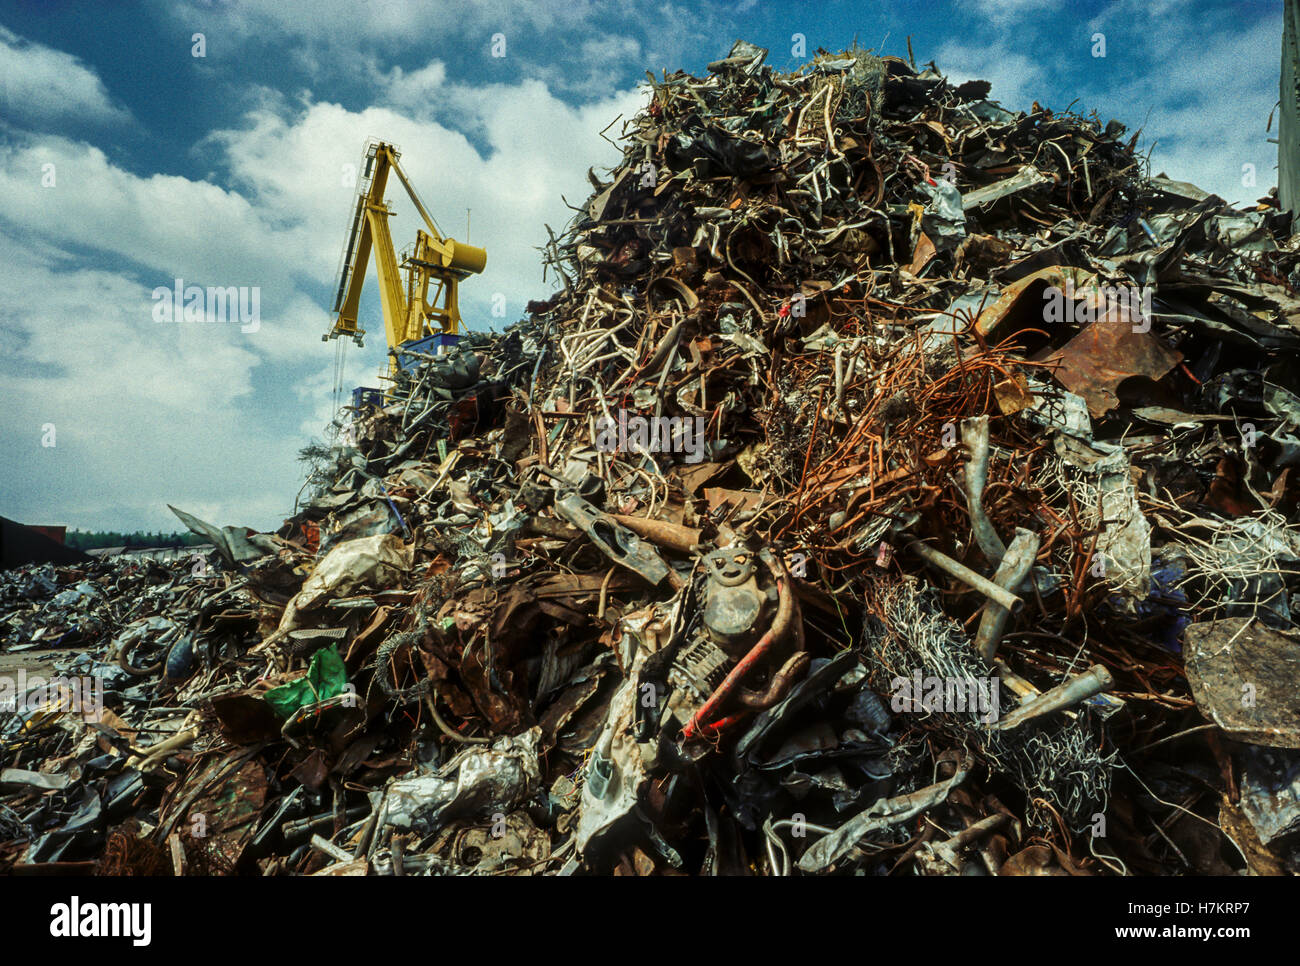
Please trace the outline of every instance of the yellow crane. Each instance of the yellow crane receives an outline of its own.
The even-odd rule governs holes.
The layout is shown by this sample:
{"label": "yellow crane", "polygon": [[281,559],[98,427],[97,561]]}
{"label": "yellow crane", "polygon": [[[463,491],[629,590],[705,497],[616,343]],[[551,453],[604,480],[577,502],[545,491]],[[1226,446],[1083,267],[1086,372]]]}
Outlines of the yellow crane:
{"label": "yellow crane", "polygon": [[[370,141],[367,146],[347,245],[344,251],[334,307],[335,321],[322,341],[346,336],[362,346],[365,330],[358,326],[358,309],[367,266],[372,250],[380,286],[380,299],[390,359],[388,374],[394,377],[402,364],[402,351],[435,354],[457,341],[461,318],[458,305],[458,285],[465,277],[482,272],[487,261],[484,249],[443,236],[399,164],[399,150],[385,141]],[[393,212],[384,199],[390,171],[395,172],[428,229],[418,229],[414,246],[405,252],[400,267],[406,274],[403,282],[388,223]]]}

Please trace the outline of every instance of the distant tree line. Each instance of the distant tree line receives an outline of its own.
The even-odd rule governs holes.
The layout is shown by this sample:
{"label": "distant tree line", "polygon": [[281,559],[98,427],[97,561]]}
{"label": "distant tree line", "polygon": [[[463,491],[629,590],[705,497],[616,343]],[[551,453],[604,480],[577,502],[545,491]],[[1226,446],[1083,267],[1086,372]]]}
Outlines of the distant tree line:
{"label": "distant tree line", "polygon": [[81,550],[115,547],[158,548],[176,548],[206,543],[205,538],[191,532],[172,533],[137,531],[132,532],[102,531],[86,531],[70,529],[66,533],[65,542],[67,546]]}

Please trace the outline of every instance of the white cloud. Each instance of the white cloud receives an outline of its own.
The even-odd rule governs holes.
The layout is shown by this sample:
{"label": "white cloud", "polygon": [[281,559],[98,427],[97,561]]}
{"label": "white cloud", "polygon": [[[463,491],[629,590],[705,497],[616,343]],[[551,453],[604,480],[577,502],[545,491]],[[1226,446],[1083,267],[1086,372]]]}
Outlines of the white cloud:
{"label": "white cloud", "polygon": [[396,65],[386,77],[376,70],[376,89],[384,91],[393,104],[408,107],[413,107],[427,104],[445,83],[447,74],[445,65],[439,61],[433,61],[422,68],[408,72]]}
{"label": "white cloud", "polygon": [[1006,24],[1021,20],[1036,12],[1063,7],[1063,0],[974,0],[974,10],[996,24]]}
{"label": "white cloud", "polygon": [[[274,42],[299,66],[316,79],[371,79],[387,73],[397,85],[387,96],[408,101],[422,91],[440,86],[444,77],[376,67],[376,57],[386,65],[414,52],[426,56],[433,50],[441,61],[481,57],[484,70],[540,80],[556,92],[597,99],[608,95],[612,76],[642,76],[644,70],[675,70],[714,41],[718,49],[702,51],[709,56],[722,56],[738,28],[734,18],[748,8],[721,13],[719,5],[671,3],[666,0],[402,0],[313,0],[310,15],[282,0],[252,0],[215,4],[208,0],[154,0],[159,15],[186,25],[201,22],[207,27],[210,43],[226,34],[240,44],[251,41]],[[493,54],[494,37],[505,36],[505,57],[498,61]]]}
{"label": "white cloud", "polygon": [[[473,241],[489,250],[488,271],[463,283],[461,305],[471,328],[501,327],[521,317],[526,300],[549,294],[555,283],[542,284],[538,253],[547,221],[558,230],[571,217],[560,196],[576,203],[587,196],[586,168],[615,162],[619,154],[598,134],[616,115],[635,112],[643,95],[630,89],[575,108],[538,81],[480,87],[450,84],[436,61],[378,90],[385,103],[352,112],[336,104],[269,97],[236,127],[212,133],[199,145],[225,183],[125,171],[94,146],[62,137],[26,135],[0,147],[0,305],[8,306],[0,350],[0,394],[20,403],[6,407],[0,461],[1,512],[21,520],[59,522],[171,529],[168,501],[217,522],[272,528],[290,511],[301,476],[295,453],[329,420],[334,345],[321,342],[365,139],[382,135],[402,147],[404,167],[444,231],[463,239],[465,208],[473,208]],[[233,326],[153,323],[150,291],[178,276],[198,285],[256,285],[262,288],[262,325],[254,334]],[[371,266],[362,316],[373,334],[364,351],[352,350],[345,385],[370,384],[385,358]],[[394,102],[437,88],[443,109],[474,134],[474,143],[433,117],[397,109]],[[397,212],[392,231],[399,250],[415,238],[416,215],[394,178],[388,195]],[[58,447],[39,447],[40,427],[49,421],[58,426]],[[498,291],[506,296],[507,318],[489,317],[490,299]],[[44,163],[55,164],[56,187],[40,187]]]}
{"label": "white cloud", "polygon": [[[609,33],[584,38],[579,47],[578,54],[574,58],[537,68],[534,73],[552,89],[591,98],[606,96],[609,92],[611,72],[631,66],[638,71],[650,61],[643,52],[641,43],[631,36]],[[657,39],[660,43],[667,38],[661,33]]]}
{"label": "white cloud", "polygon": [[[1277,99],[1282,29],[1280,11],[1262,20],[1228,25],[1167,19],[1133,5],[1131,19],[1114,21],[1108,29],[1108,57],[1094,60],[1090,71],[1080,77],[1086,86],[1079,93],[1087,105],[1096,105],[1103,118],[1118,117],[1132,129],[1143,128],[1139,147],[1153,145],[1152,173],[1164,171],[1178,180],[1190,181],[1237,204],[1250,205],[1276,183],[1277,146],[1268,143],[1267,117]],[[1138,79],[1127,83],[1122,72],[1136,62],[1148,65]],[[1242,165],[1254,165],[1257,184],[1253,187],[1242,184]]]}
{"label": "white cloud", "polygon": [[186,23],[201,22],[209,26],[210,35],[226,28],[245,38],[270,35],[293,37],[319,48],[355,52],[363,40],[381,42],[391,48],[435,41],[479,42],[487,54],[494,33],[506,34],[508,52],[511,40],[527,32],[582,32],[603,12],[619,11],[623,5],[615,0],[566,0],[560,4],[546,0],[313,0],[309,9],[279,0],[241,0],[227,4],[214,4],[206,0],[155,0],[154,6],[162,14]]}
{"label": "white cloud", "polygon": [[[272,290],[286,288],[292,275],[312,266],[310,239],[294,219],[286,223],[277,212],[254,209],[242,195],[209,182],[168,175],[139,176],[114,165],[98,147],[61,137],[28,135],[0,148],[0,216],[15,230],[61,247],[73,245],[115,255],[141,266],[152,284],[166,284],[176,275],[203,285],[256,285]],[[47,188],[42,180],[46,164],[53,164],[54,185]],[[266,257],[269,249],[275,249],[275,258]]]}
{"label": "white cloud", "polygon": [[[1139,25],[1152,24],[1162,24],[1166,30],[1179,28],[1177,18],[1169,15],[1186,6],[1185,0],[1110,0],[1090,22],[1090,29],[1104,28],[1114,26],[1122,30],[1133,30],[1142,31]],[[1280,34],[1278,40],[1280,48]]]}
{"label": "white cloud", "polygon": [[[598,134],[616,115],[634,113],[644,96],[635,91],[616,92],[599,101],[578,107],[561,102],[539,81],[477,87],[441,84],[437,108],[456,118],[457,125],[471,127],[481,148],[435,118],[414,117],[380,105],[355,113],[335,104],[317,103],[289,117],[268,110],[249,114],[247,127],[214,133],[209,140],[221,149],[235,184],[258,210],[275,219],[299,219],[294,231],[319,241],[305,253],[311,265],[304,265],[314,279],[332,286],[353,202],[353,184],[367,138],[381,136],[400,147],[403,167],[443,232],[464,241],[466,209],[472,209],[471,241],[488,249],[488,270],[462,284],[462,307],[483,309],[493,293],[504,293],[511,316],[496,324],[515,320],[527,300],[543,294],[537,247],[546,241],[545,221],[557,229],[571,216],[560,195],[576,203],[591,191],[584,174],[589,165],[614,162],[619,156]],[[397,212],[391,228],[399,250],[413,241],[418,217],[395,178],[387,196]],[[442,74],[431,65],[418,73],[434,84]]]}
{"label": "white cloud", "polygon": [[112,102],[107,90],[97,74],[71,55],[27,40],[0,25],[0,115],[11,122],[25,126],[45,127],[70,121],[89,122],[99,125],[128,122],[131,118],[129,112]]}
{"label": "white cloud", "polygon": [[[0,367],[0,394],[7,400],[0,463],[0,490],[6,494],[3,512],[26,522],[57,522],[89,527],[120,521],[128,527],[171,528],[166,501],[207,512],[227,523],[253,519],[269,525],[288,512],[298,475],[292,442],[259,417],[250,374],[258,358],[248,339],[229,327],[158,325],[151,320],[150,288],[123,275],[34,257],[20,243],[0,237],[0,295],[7,307]],[[47,424],[54,424],[55,447],[40,445]]]}
{"label": "white cloud", "polygon": [[991,83],[990,99],[1000,103],[1009,110],[1028,110],[1035,96],[1041,96],[1041,83],[1044,76],[1043,67],[1027,56],[1003,46],[963,44],[955,42],[942,44],[934,58],[935,64],[951,83],[958,84],[974,79],[986,80]]}
{"label": "white cloud", "polygon": [[[934,62],[955,82],[978,78],[992,82],[990,97],[1015,110],[1027,110],[1035,99],[1059,109],[1074,99],[1073,110],[1085,113],[1095,108],[1103,121],[1117,117],[1132,130],[1143,129],[1138,151],[1150,150],[1152,174],[1162,172],[1219,194],[1232,203],[1250,205],[1276,183],[1276,146],[1267,143],[1266,121],[1277,95],[1281,20],[1277,13],[1263,20],[1228,24],[1167,17],[1168,5],[1151,5],[1145,0],[1122,0],[1086,26],[1071,26],[1053,55],[1041,56],[1042,44],[1035,45],[1033,58],[992,34],[989,43],[950,41],[939,48]],[[1106,57],[1092,57],[1090,36],[1099,29],[1106,33]],[[1243,164],[1254,165],[1255,187],[1243,185]]]}

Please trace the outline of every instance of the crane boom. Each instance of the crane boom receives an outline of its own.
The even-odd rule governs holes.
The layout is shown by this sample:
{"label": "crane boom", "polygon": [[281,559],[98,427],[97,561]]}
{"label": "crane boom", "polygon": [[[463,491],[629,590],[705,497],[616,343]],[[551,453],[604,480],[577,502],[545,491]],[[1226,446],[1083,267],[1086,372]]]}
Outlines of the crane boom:
{"label": "crane boom", "polygon": [[[365,330],[358,326],[359,305],[368,262],[373,254],[380,287],[380,302],[390,354],[390,375],[399,367],[397,353],[403,348],[434,336],[457,336],[461,319],[458,304],[458,282],[485,269],[486,251],[442,235],[399,163],[399,153],[390,143],[377,141],[368,145],[333,307],[335,320],[323,340],[347,337],[362,345]],[[418,229],[414,246],[399,264],[387,221],[393,213],[384,199],[390,171],[395,172],[428,230]],[[404,285],[401,269],[407,274]]]}

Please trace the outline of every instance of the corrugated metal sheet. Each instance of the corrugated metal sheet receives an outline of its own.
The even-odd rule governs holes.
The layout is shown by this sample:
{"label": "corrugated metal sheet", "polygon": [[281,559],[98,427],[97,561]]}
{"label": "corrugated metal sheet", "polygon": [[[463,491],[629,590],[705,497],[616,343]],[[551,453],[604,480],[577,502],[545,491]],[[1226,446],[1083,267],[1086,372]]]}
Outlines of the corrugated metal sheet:
{"label": "corrugated metal sheet", "polygon": [[1297,86],[1297,80],[1300,76],[1300,0],[1284,0],[1284,28],[1281,56],[1278,175],[1279,198],[1282,207],[1293,212],[1300,210],[1300,90]]}

